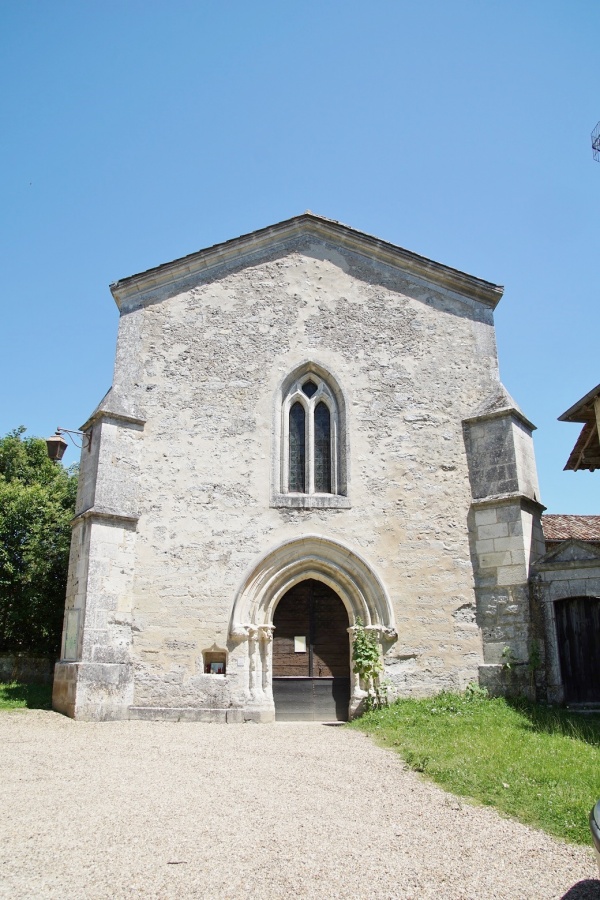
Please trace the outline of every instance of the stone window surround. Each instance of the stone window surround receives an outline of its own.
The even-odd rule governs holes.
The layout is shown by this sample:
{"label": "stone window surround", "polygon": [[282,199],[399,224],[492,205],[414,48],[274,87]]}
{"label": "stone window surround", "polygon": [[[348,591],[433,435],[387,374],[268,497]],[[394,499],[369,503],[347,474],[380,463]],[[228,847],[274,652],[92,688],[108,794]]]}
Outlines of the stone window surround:
{"label": "stone window surround", "polygon": [[[348,495],[348,448],[344,397],[334,377],[321,365],[313,361],[306,361],[295,369],[286,377],[276,393],[274,408],[272,484],[271,507],[306,508],[350,508],[351,504]],[[289,464],[289,412],[295,402],[300,402],[306,413],[306,462],[308,491],[304,493],[292,493],[288,492]],[[314,492],[314,429],[313,414],[318,402],[324,402],[331,415],[331,458],[332,492],[328,494]],[[317,384],[318,391],[310,398],[302,392],[302,385],[310,379]]]}

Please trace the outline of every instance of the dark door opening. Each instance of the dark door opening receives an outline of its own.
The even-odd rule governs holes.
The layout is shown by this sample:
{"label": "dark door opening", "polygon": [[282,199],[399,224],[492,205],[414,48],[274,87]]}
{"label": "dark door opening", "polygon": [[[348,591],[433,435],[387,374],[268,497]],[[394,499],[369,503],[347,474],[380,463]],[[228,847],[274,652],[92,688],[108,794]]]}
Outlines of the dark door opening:
{"label": "dark door opening", "polygon": [[277,720],[331,721],[347,719],[350,696],[350,659],[348,630],[349,622],[345,606],[337,594],[325,584],[313,579],[307,579],[292,587],[280,601],[274,613],[273,664],[273,690]]}
{"label": "dark door opening", "polygon": [[555,606],[555,615],[561,672],[566,701],[576,703],[600,703],[600,598],[577,597],[556,601]]}

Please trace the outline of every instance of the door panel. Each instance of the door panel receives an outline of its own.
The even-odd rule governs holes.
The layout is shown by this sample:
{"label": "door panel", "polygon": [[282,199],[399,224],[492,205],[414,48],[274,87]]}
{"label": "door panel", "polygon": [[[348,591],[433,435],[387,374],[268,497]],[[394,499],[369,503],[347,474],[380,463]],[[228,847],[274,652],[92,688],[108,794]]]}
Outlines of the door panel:
{"label": "door panel", "polygon": [[348,717],[348,711],[350,700],[350,678],[337,677],[330,679],[313,679],[313,689],[314,721],[346,721]]}
{"label": "door panel", "polygon": [[[308,582],[303,582],[286,593],[276,608],[273,623],[275,627],[273,646],[273,674],[278,676],[297,677],[308,677],[310,673],[310,650],[309,646],[310,624],[310,590],[305,586]],[[305,653],[296,653],[294,641],[296,636],[305,636],[307,649]]]}
{"label": "door panel", "polygon": [[277,721],[346,721],[348,717],[348,710],[350,699],[350,678],[305,678],[273,677],[273,691]]}
{"label": "door panel", "polygon": [[314,620],[315,624],[313,646],[312,673],[314,677],[348,677],[349,671],[349,656],[348,617],[345,607],[339,598],[332,590],[322,583],[317,582],[313,593],[314,601]]}
{"label": "door panel", "polygon": [[[274,614],[273,661],[273,689],[277,720],[307,720],[322,721],[347,719],[350,696],[350,660],[347,612],[339,596],[328,586],[316,580],[308,579],[291,588],[279,602]],[[294,638],[306,638],[306,652],[297,652]]]}
{"label": "door panel", "polygon": [[562,677],[566,702],[595,703],[600,702],[600,599],[594,598],[578,597],[557,601],[555,605],[555,615]]}
{"label": "door panel", "polygon": [[273,691],[277,721],[314,721],[313,684],[313,678],[273,677]]}

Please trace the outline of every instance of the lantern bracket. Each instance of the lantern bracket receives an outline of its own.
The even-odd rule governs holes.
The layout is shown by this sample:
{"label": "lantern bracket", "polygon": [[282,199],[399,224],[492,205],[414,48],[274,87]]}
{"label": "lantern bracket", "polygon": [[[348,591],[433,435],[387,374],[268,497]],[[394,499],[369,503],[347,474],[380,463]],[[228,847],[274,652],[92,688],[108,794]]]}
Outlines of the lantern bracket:
{"label": "lantern bracket", "polygon": [[[87,449],[89,452],[91,448],[92,430],[86,432],[71,430],[58,427],[57,426],[56,433],[58,435],[66,434],[70,436],[69,439],[78,449]],[[78,444],[73,435],[78,435],[82,438],[81,444]]]}
{"label": "lantern bracket", "polygon": [[[84,449],[91,450],[92,434],[92,429],[88,432],[76,431],[57,427],[55,435],[46,440],[48,457],[53,461],[60,462],[68,445],[63,435],[67,435],[69,440],[79,449]],[[75,440],[74,435],[81,437],[81,444]]]}

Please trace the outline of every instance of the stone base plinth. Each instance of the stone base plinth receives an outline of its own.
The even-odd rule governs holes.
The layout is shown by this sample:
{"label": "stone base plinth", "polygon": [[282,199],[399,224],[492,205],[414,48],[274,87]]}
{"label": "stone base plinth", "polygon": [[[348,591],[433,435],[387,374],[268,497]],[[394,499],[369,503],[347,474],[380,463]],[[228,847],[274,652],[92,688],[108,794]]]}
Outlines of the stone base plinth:
{"label": "stone base plinth", "polygon": [[54,710],[77,720],[103,721],[125,719],[129,718],[129,708],[133,699],[133,668],[130,664],[116,663],[58,662],[55,667],[52,705]]}
{"label": "stone base plinth", "polygon": [[215,708],[175,707],[141,707],[131,706],[128,711],[130,719],[146,720],[150,721],[195,722],[241,724],[245,722],[266,723],[275,721],[274,711],[266,710],[246,710],[238,708],[219,709]]}

